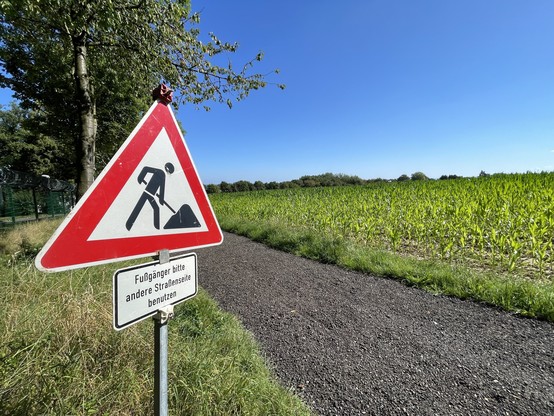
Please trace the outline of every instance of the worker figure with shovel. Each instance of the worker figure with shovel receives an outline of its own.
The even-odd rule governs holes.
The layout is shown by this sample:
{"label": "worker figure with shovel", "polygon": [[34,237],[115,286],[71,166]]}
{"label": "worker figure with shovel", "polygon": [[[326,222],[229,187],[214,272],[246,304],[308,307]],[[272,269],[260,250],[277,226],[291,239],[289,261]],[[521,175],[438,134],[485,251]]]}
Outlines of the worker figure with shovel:
{"label": "worker figure with shovel", "polygon": [[[139,184],[145,184],[146,188],[145,189],[129,217],[126,223],[126,227],[129,232],[146,202],[149,202],[153,210],[153,215],[154,227],[159,230],[160,228],[160,209],[156,197],[158,198],[160,204],[163,205],[167,203],[164,199],[165,184],[165,172],[172,174],[174,171],[174,165],[168,162],[164,167],[165,171],[163,170],[147,166],[144,167],[138,177]],[[152,174],[148,182],[145,179],[147,174]]]}

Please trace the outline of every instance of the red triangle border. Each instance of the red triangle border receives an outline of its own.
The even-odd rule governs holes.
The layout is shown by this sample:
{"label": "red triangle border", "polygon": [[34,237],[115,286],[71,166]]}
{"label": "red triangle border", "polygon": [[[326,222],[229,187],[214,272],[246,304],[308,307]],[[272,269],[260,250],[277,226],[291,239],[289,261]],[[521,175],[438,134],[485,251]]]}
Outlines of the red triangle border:
{"label": "red triangle border", "polygon": [[[93,184],[40,252],[35,261],[37,268],[44,271],[59,271],[154,255],[161,250],[180,251],[220,244],[224,240],[216,218],[177,123],[170,107],[158,101],[150,109]],[[88,241],[88,239],[159,134],[163,127],[165,128],[207,227],[207,231],[140,237],[133,237]]]}

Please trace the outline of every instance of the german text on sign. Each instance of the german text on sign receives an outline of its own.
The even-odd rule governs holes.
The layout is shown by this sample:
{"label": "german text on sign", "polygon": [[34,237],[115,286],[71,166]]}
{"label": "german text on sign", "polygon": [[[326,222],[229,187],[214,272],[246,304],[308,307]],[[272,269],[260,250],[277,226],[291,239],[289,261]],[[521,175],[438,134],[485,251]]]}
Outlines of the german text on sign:
{"label": "german text on sign", "polygon": [[120,330],[153,315],[160,309],[169,305],[175,305],[197,294],[197,271],[196,254],[191,253],[173,258],[167,263],[154,262],[117,270],[113,278],[113,287],[114,329]]}

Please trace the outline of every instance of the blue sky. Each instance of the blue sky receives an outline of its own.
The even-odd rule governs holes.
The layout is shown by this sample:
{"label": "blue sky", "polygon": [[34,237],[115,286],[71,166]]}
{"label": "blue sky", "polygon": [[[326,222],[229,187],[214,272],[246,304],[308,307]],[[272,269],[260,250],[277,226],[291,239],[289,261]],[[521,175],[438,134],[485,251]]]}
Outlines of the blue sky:
{"label": "blue sky", "polygon": [[278,67],[281,74],[268,76],[268,81],[287,84],[284,92],[272,85],[252,94],[229,110],[226,105],[213,104],[210,113],[183,105],[176,114],[186,131],[186,140],[203,183],[233,182],[239,180],[286,181],[305,175],[329,172],[357,175],[363,178],[393,178],[420,171],[435,179],[444,174],[475,176],[482,170],[491,173],[554,170],[554,2],[550,0],[359,0],[331,1],[193,0],[193,10],[202,11],[200,29],[204,32],[214,32],[221,40],[240,43],[239,51],[229,57],[237,67],[263,50],[266,58],[255,68],[262,74]]}
{"label": "blue sky", "polygon": [[393,178],[421,170],[432,178],[447,174],[477,176],[482,169],[489,173],[554,170],[554,3],[550,0],[421,0],[271,1],[249,0],[234,1],[193,1],[193,9],[202,11],[201,30],[215,32],[221,39],[240,42],[239,52],[232,58],[238,65],[263,49],[265,56],[260,72],[279,67],[281,73],[268,79],[288,85],[285,91],[270,87],[255,93],[229,110],[224,106],[213,106],[210,113],[181,108],[178,115],[187,131],[187,142],[204,183],[241,180],[284,181],[304,175],[328,172],[351,174],[367,178]]}

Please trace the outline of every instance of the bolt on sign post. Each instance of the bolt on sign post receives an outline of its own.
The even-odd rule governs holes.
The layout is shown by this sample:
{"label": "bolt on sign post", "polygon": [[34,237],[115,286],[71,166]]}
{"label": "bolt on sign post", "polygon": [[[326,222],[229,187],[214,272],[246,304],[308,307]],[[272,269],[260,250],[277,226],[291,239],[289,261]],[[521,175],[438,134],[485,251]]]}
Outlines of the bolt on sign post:
{"label": "bolt on sign post", "polygon": [[36,257],[35,264],[40,271],[55,272],[132,259],[154,256],[157,261],[116,271],[113,278],[113,291],[114,329],[121,330],[150,316],[155,316],[155,393],[156,415],[167,415],[167,322],[173,315],[173,306],[197,295],[197,266],[195,254],[179,255],[182,251],[221,244],[223,236],[216,218],[174,115],[169,104],[172,100],[172,91],[162,84],[153,91],[154,103],[89,189],[78,202]]}

